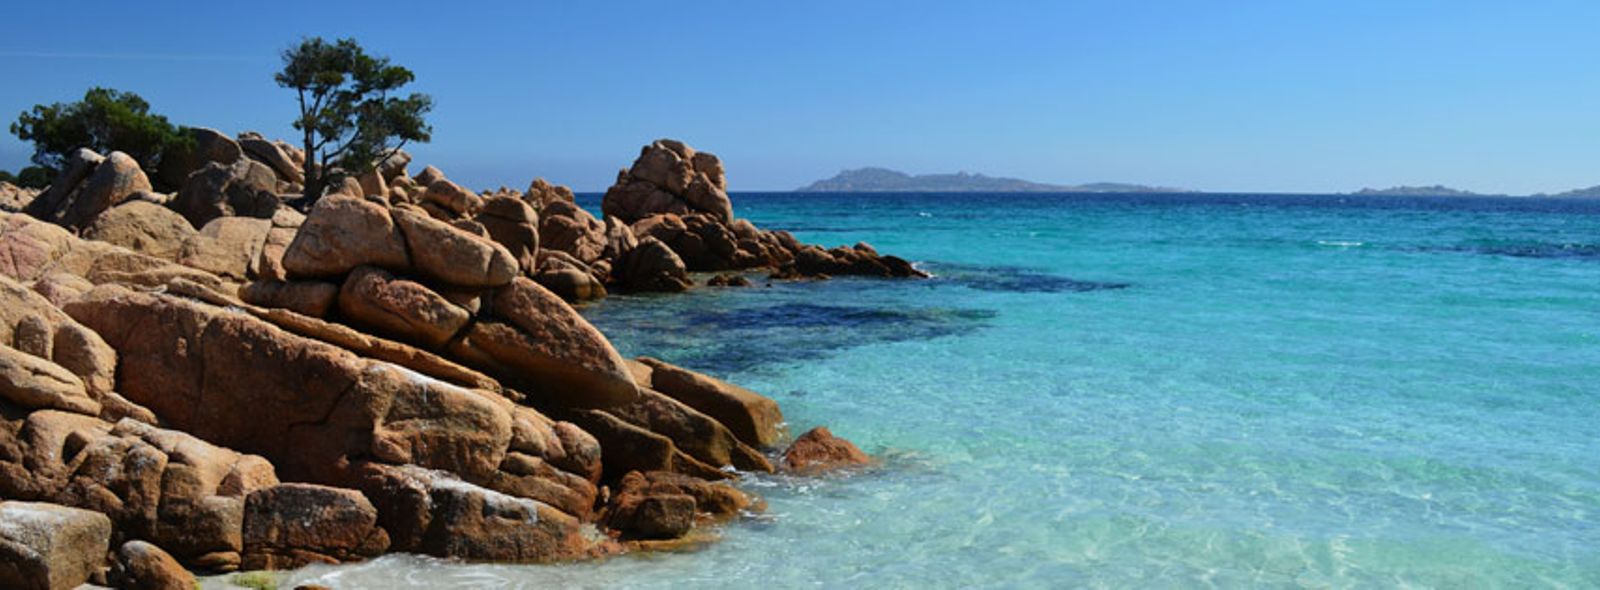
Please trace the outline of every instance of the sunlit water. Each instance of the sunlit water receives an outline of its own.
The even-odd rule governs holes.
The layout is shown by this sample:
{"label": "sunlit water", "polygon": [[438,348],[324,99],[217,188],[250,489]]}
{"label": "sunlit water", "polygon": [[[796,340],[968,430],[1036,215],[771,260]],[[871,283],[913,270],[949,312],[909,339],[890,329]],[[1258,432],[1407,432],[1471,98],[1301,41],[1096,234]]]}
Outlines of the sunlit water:
{"label": "sunlit water", "polygon": [[460,565],[408,556],[293,573],[284,586],[313,581],[340,588],[745,587],[1600,587],[1600,202],[1212,196],[736,195],[737,212],[764,227],[791,229],[804,241],[839,245],[864,240],[940,275],[928,281],[833,280],[649,297],[613,297],[584,311],[626,355],[650,354],[726,377],[778,399],[795,432],[823,423],[883,460],[879,467],[850,476],[820,479],[749,477],[744,485],[770,502],[767,515],[726,526],[723,542],[694,553],[627,556],[596,563],[555,566]]}

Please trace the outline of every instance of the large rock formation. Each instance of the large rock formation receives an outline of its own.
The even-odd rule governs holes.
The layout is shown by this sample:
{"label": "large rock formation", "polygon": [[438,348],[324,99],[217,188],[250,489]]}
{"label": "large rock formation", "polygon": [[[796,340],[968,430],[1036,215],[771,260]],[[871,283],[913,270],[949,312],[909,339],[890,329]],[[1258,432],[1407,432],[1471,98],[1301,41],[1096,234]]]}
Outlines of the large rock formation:
{"label": "large rock formation", "polygon": [[[25,214],[0,213],[0,505],[44,501],[47,511],[89,511],[107,523],[83,550],[69,529],[50,529],[16,541],[0,508],[0,587],[55,587],[93,579],[132,589],[192,585],[187,568],[208,572],[355,561],[393,550],[472,560],[543,563],[659,546],[705,523],[736,516],[758,503],[724,482],[743,472],[776,469],[764,452],[778,444],[782,417],[771,399],[657,360],[628,361],[567,302],[604,297],[610,287],[631,291],[688,289],[690,269],[792,266],[803,247],[786,234],[761,231],[733,216],[720,161],[671,140],[649,146],[626,180],[651,196],[602,221],[578,206],[570,190],[537,180],[526,190],[473,194],[430,166],[413,178],[401,153],[346,181],[304,215],[283,204],[302,184],[305,153],[249,132],[237,139],[199,128],[193,147],[165,162],[157,180],[177,195],[157,194],[127,156],[77,152],[51,189],[30,199]],[[859,245],[846,266],[886,259]]]}
{"label": "large rock formation", "polygon": [[66,166],[53,182],[50,189],[31,202],[25,211],[35,217],[57,223],[74,230],[85,226],[101,213],[142,191],[150,191],[152,186],[136,160],[123,152],[113,152],[105,158],[87,150],[80,149],[71,156]]}
{"label": "large rock formation", "polygon": [[[777,278],[821,277],[831,275],[858,275],[882,277],[927,277],[910,263],[892,256],[882,256],[868,247],[824,249],[801,244],[786,232],[761,231],[745,220],[735,218],[727,191],[725,175],[720,159],[710,153],[697,151],[679,141],[663,139],[646,146],[630,168],[619,172],[616,182],[606,193],[601,204],[604,214],[630,224],[632,233],[640,239],[654,238],[672,249],[690,271],[718,271],[755,268],[772,268]],[[626,285],[631,279],[631,273],[616,277]],[[653,283],[644,282],[639,288],[652,291]]]}
{"label": "large rock formation", "polygon": [[183,216],[194,226],[198,228],[219,217],[236,215],[249,217],[270,218],[279,206],[280,200],[274,191],[277,181],[269,167],[250,159],[239,159],[229,164],[210,162],[189,176],[173,199],[172,208]]}
{"label": "large rock formation", "polygon": [[205,443],[189,435],[126,419],[112,424],[87,415],[40,409],[20,418],[7,420],[0,429],[0,446],[9,450],[0,457],[0,472],[6,476],[0,484],[0,497],[51,502],[103,512],[122,534],[155,542],[193,567],[229,569],[238,566],[240,558],[243,497],[253,489],[277,483],[272,466],[260,457],[243,455]]}
{"label": "large rock formation", "polygon": [[157,175],[163,190],[173,190],[182,186],[188,177],[207,163],[214,162],[227,166],[239,161],[243,156],[242,148],[234,139],[214,129],[195,127],[185,128],[193,142],[190,144],[180,145],[164,154]]}

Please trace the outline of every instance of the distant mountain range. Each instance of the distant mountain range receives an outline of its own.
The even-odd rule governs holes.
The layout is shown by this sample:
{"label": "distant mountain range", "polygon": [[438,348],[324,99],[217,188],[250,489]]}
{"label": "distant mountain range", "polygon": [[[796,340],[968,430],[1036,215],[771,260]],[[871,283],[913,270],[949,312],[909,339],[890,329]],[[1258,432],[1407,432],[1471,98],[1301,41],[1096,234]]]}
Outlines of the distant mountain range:
{"label": "distant mountain range", "polygon": [[1393,196],[1416,197],[1456,197],[1489,196],[1474,192],[1456,189],[1440,185],[1431,186],[1400,186],[1383,189],[1364,188],[1351,194],[1362,196]]}
{"label": "distant mountain range", "polygon": [[[994,177],[976,173],[930,174],[915,175],[879,167],[867,167],[843,171],[830,178],[816,181],[795,191],[800,192],[989,192],[994,193],[1017,192],[1132,193],[1194,193],[1199,191],[1179,188],[1108,182],[1073,185],[1046,184],[1008,177]],[[1509,195],[1467,191],[1441,185],[1423,186],[1404,185],[1381,189],[1364,188],[1349,194],[1357,196],[1421,197],[1496,197]],[[1600,198],[1600,185],[1553,194],[1535,194],[1529,196],[1547,198]]]}
{"label": "distant mountain range", "polygon": [[[1383,189],[1364,188],[1351,194],[1361,196],[1441,197],[1471,197],[1482,196],[1493,197],[1510,196],[1502,194],[1480,193],[1452,188],[1440,185],[1431,186],[1400,186]],[[1527,196],[1542,198],[1600,198],[1600,185],[1553,194],[1540,193]]]}
{"label": "distant mountain range", "polygon": [[1533,196],[1545,196],[1559,198],[1587,198],[1600,199],[1600,186],[1594,186],[1586,188],[1573,190],[1551,195],[1538,194]]}
{"label": "distant mountain range", "polygon": [[802,192],[1036,192],[1159,193],[1192,192],[1182,189],[1118,183],[1095,183],[1079,185],[1060,185],[1039,183],[1013,178],[995,177],[965,172],[950,174],[934,174],[914,175],[883,168],[869,167],[843,171],[831,178],[814,182],[796,190]]}

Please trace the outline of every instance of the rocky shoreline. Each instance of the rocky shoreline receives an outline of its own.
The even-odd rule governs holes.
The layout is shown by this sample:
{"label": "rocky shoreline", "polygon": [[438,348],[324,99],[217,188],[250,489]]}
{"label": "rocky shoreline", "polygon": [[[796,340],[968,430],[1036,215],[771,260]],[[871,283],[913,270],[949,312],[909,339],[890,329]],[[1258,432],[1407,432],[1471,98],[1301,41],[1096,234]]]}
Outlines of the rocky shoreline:
{"label": "rocky shoreline", "polygon": [[[536,179],[527,190],[469,191],[430,166],[410,176],[410,156],[400,152],[360,178],[349,178],[302,213],[303,153],[282,141],[194,128],[194,147],[160,184],[181,189],[161,194],[128,155],[78,150],[48,189],[0,187],[0,388],[0,588],[71,588],[86,582],[125,588],[190,588],[194,575],[357,561],[394,551],[474,561],[537,563],[585,559],[696,541],[695,530],[760,507],[760,500],[728,484],[743,472],[789,471],[805,475],[870,459],[822,427],[790,441],[778,404],[745,388],[651,358],[626,359],[571,306],[615,292],[680,291],[695,287],[689,273],[767,270],[773,279],[926,276],[909,263],[861,244],[824,250],[734,216],[720,159],[671,139],[648,144],[602,199],[603,221],[577,206],[571,191]],[[743,276],[719,274],[711,284],[737,286]]]}

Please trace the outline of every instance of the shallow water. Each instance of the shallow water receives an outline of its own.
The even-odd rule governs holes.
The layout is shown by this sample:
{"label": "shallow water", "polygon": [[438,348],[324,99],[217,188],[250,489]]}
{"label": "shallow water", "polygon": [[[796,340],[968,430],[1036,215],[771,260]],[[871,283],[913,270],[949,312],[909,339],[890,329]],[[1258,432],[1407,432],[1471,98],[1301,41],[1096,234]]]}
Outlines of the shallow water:
{"label": "shallow water", "polygon": [[802,240],[832,245],[863,240],[939,274],[930,281],[833,280],[662,296],[613,297],[584,311],[625,354],[650,354],[726,377],[778,399],[795,432],[823,423],[884,460],[881,466],[852,476],[817,479],[752,477],[744,484],[770,502],[766,515],[727,526],[721,543],[694,553],[627,556],[603,562],[548,567],[460,565],[413,557],[388,557],[367,564],[296,571],[286,582],[374,588],[709,587],[1449,587],[1600,587],[1600,201],[1458,200],[1291,196],[845,195],[735,195],[737,212],[764,227],[793,229]]}

